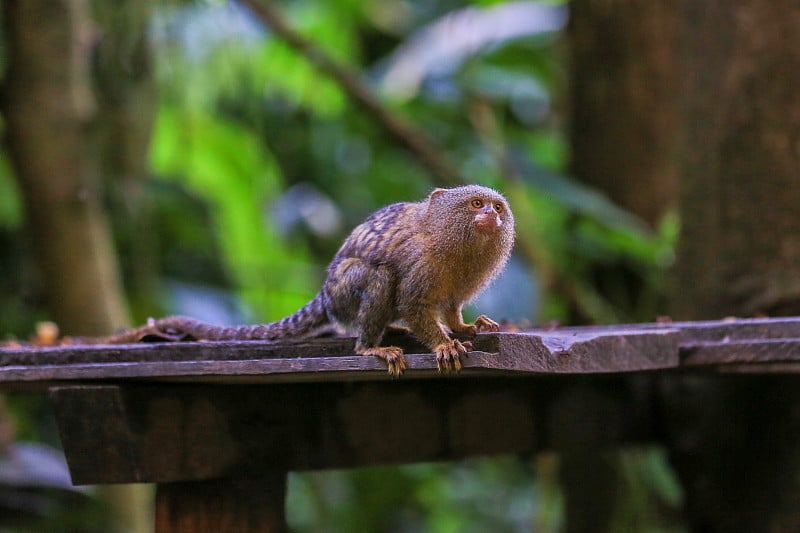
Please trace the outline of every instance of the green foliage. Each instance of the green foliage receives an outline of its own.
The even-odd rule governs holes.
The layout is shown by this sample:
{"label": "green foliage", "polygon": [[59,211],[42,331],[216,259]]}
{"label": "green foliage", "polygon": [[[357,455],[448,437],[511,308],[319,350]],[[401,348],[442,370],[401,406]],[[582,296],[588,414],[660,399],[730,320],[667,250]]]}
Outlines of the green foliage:
{"label": "green foliage", "polygon": [[[270,93],[279,94],[293,104],[310,110],[320,117],[333,118],[341,116],[345,108],[345,96],[332,81],[320,76],[315,67],[284,43],[276,39],[267,39],[253,58],[253,63],[261,78],[261,85]],[[353,19],[356,14],[351,3],[350,9],[342,9],[341,3],[323,2],[312,4],[303,2],[295,4],[286,17],[296,31],[313,39],[313,43],[326,51],[330,56],[343,63],[358,65],[357,28]]]}
{"label": "green foliage", "polygon": [[[170,24],[165,23],[176,13],[168,11],[160,15],[164,54],[158,56],[158,71],[165,98],[193,110],[213,110],[224,100],[246,104],[266,98],[279,98],[284,106],[305,110],[321,117],[332,118],[342,115],[345,107],[345,97],[335,83],[321,76],[312,65],[281,40],[262,36],[256,39],[244,39],[234,33],[216,38],[216,42],[187,50],[175,36],[169,33]],[[332,4],[295,3],[288,18],[295,30],[314,36],[313,41],[339,60],[352,61],[357,58],[353,14]],[[221,5],[210,8],[207,17],[234,17],[237,12],[229,6]],[[178,33],[181,28],[171,28]]]}
{"label": "green foliage", "polygon": [[6,153],[0,151],[0,251],[0,305],[0,341],[13,337],[21,338],[31,331],[36,321],[42,319],[44,312],[36,304],[30,280],[35,279],[35,274],[31,272],[28,243],[19,238],[24,228],[22,197],[10,169]]}
{"label": "green foliage", "polygon": [[294,474],[290,476],[289,490],[295,497],[289,499],[287,507],[288,520],[295,532],[318,531],[321,523],[326,525],[326,531],[347,533],[406,532],[424,531],[432,533],[510,532],[531,531],[538,491],[530,467],[518,459],[503,458],[488,460],[474,460],[451,464],[428,464],[362,469],[345,472],[325,472],[309,474]]}
{"label": "green foliage", "polygon": [[655,533],[679,533],[684,531],[683,527],[676,525],[675,517],[663,516],[663,509],[678,509],[683,501],[683,492],[672,472],[668,470],[666,454],[659,450],[627,450],[619,455],[618,463],[628,498],[619,502],[612,518],[610,531],[647,531]]}
{"label": "green foliage", "polygon": [[21,201],[18,190],[10,171],[6,155],[5,153],[0,153],[0,229],[15,229],[19,227],[22,221],[22,212]]}
{"label": "green foliage", "polygon": [[165,179],[181,179],[186,189],[200,197],[210,206],[213,216],[214,234],[220,243],[225,262],[244,301],[263,318],[278,318],[294,311],[314,294],[309,290],[313,281],[303,247],[299,245],[290,247],[281,241],[273,221],[263,213],[269,212],[269,202],[278,197],[281,189],[280,174],[268,150],[261,146],[251,132],[199,111],[182,110],[164,105],[159,112],[154,137],[151,163],[154,170]]}

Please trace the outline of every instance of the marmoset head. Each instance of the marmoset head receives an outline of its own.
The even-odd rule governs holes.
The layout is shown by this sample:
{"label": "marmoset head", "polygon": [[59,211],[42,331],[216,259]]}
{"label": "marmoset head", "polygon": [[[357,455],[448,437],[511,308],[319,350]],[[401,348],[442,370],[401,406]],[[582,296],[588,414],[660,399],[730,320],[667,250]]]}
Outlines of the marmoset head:
{"label": "marmoset head", "polygon": [[451,220],[450,224],[462,224],[477,233],[500,238],[513,238],[514,230],[514,218],[507,201],[500,193],[490,188],[477,185],[469,185],[448,189],[436,189],[429,195],[429,222],[434,223],[446,215]]}

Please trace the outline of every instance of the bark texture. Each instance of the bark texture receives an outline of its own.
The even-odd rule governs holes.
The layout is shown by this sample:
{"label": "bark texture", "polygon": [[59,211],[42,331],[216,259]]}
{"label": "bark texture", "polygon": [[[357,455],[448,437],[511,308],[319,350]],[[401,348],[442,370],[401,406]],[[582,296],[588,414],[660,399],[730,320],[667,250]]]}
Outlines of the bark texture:
{"label": "bark texture", "polygon": [[683,58],[685,70],[682,92],[685,138],[680,155],[681,173],[681,216],[683,230],[675,272],[674,311],[682,319],[761,314],[800,314],[800,159],[800,20],[800,5],[790,0],[763,2],[752,0],[687,2]]}
{"label": "bark texture", "polygon": [[[578,0],[572,4],[572,125],[573,169],[580,178],[607,191],[614,200],[652,223],[676,199],[683,227],[670,289],[673,318],[684,320],[736,316],[800,314],[800,90],[800,4],[794,1],[723,0],[634,2],[618,0]],[[800,381],[795,376],[749,376],[674,377],[661,383],[667,446],[686,493],[686,518],[693,531],[796,531],[800,526],[800,514],[795,507],[800,495]]]}
{"label": "bark texture", "polygon": [[[3,3],[3,24],[8,65],[3,88],[2,109],[6,123],[6,138],[13,167],[22,191],[28,227],[52,317],[64,333],[76,335],[106,335],[129,323],[110,227],[101,192],[104,171],[129,168],[138,174],[146,163],[146,141],[140,140],[150,132],[148,121],[153,109],[142,106],[132,112],[128,96],[139,87],[117,75],[117,86],[100,85],[105,97],[99,107],[92,85],[92,59],[102,38],[106,48],[125,53],[111,46],[120,33],[103,34],[92,18],[89,0],[9,0]],[[120,532],[144,532],[152,530],[150,494],[146,486],[103,487],[102,494],[112,508]],[[116,1],[113,8],[128,15],[137,10],[143,18],[130,26],[142,38],[148,3],[127,2],[127,8]],[[143,128],[133,128],[112,119],[123,115],[119,108],[139,117]],[[123,99],[115,101],[109,95]]]}
{"label": "bark texture", "polygon": [[569,30],[571,58],[570,87],[572,171],[582,181],[603,191],[618,204],[636,214],[651,225],[656,225],[668,209],[674,208],[677,200],[676,136],[679,120],[677,113],[679,79],[676,75],[678,55],[677,28],[680,14],[675,1],[655,0],[644,2],[633,0],[579,0],[572,3]]}
{"label": "bark texture", "polygon": [[96,34],[87,0],[20,0],[3,2],[3,18],[8,57],[3,99],[3,110],[7,125],[7,140],[11,158],[23,195],[30,232],[53,318],[66,333],[88,335],[108,333],[128,323],[113,245],[99,190],[100,170],[90,140],[96,112],[96,104],[91,85],[90,56]]}
{"label": "bark texture", "polygon": [[[683,12],[681,112],[684,136],[679,156],[681,179],[680,210],[682,229],[672,292],[675,317],[679,319],[800,313],[800,93],[800,4],[791,0],[707,0],[686,3]],[[664,386],[665,411],[673,461],[685,487],[689,523],[694,531],[797,531],[800,526],[800,391],[800,380],[795,376],[716,377],[690,379]]]}

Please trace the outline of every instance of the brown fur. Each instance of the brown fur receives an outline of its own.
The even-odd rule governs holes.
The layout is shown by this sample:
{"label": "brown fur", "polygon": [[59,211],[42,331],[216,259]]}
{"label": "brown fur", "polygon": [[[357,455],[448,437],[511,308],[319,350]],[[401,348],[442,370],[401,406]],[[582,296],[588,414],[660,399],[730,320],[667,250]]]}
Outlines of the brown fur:
{"label": "brown fur", "polygon": [[[146,327],[166,335],[174,329],[194,338],[214,340],[227,339],[282,339],[308,337],[331,325],[357,334],[356,353],[376,356],[386,361],[389,373],[400,376],[406,368],[407,362],[400,348],[378,346],[388,325],[398,321],[406,322],[411,332],[436,353],[439,370],[461,369],[460,356],[468,351],[470,345],[451,338],[449,332],[472,334],[498,329],[496,322],[482,315],[472,324],[464,324],[461,312],[462,305],[473,298],[502,268],[510,255],[514,238],[514,219],[506,200],[494,190],[475,185],[449,189],[437,189],[421,202],[392,204],[375,212],[351,232],[329,265],[327,278],[320,293],[308,304],[292,315],[271,324],[223,328],[204,324],[182,317],[170,317],[154,321]],[[479,201],[484,205],[479,209],[473,206],[472,201]],[[475,216],[484,212],[482,225]]]}

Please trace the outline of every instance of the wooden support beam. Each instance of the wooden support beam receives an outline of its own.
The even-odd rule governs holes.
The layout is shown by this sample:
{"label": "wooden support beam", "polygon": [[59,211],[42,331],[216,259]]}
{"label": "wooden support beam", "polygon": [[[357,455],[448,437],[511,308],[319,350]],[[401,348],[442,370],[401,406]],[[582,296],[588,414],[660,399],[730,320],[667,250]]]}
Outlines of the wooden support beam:
{"label": "wooden support beam", "polygon": [[648,376],[596,376],[590,380],[578,377],[544,378],[448,379],[434,383],[428,380],[398,380],[392,383],[360,383],[233,385],[100,385],[55,387],[51,393],[63,445],[74,484],[138,482],[171,482],[229,477],[252,477],[271,472],[457,459],[477,455],[533,453],[542,449],[614,445],[624,442],[642,442],[654,439],[656,418],[649,396]]}
{"label": "wooden support beam", "polygon": [[286,472],[280,472],[254,479],[228,479],[158,484],[156,496],[155,533],[219,533],[224,532],[247,533],[282,533],[287,531],[284,512],[286,492]]}

